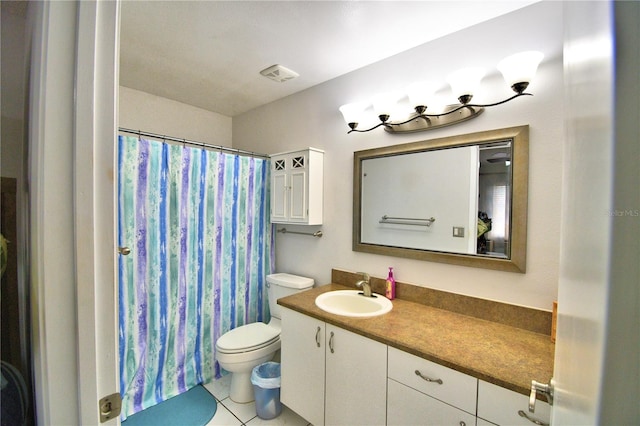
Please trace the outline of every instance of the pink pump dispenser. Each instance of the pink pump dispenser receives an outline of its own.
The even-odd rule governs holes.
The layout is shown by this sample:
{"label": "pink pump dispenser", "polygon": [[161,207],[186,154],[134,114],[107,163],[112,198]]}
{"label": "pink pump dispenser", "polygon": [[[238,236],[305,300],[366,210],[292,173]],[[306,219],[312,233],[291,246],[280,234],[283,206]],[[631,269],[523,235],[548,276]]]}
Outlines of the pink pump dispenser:
{"label": "pink pump dispenser", "polygon": [[388,276],[386,280],[386,287],[385,296],[390,300],[391,300],[395,299],[396,287],[395,278],[394,280],[393,272],[393,268],[389,266],[389,271]]}

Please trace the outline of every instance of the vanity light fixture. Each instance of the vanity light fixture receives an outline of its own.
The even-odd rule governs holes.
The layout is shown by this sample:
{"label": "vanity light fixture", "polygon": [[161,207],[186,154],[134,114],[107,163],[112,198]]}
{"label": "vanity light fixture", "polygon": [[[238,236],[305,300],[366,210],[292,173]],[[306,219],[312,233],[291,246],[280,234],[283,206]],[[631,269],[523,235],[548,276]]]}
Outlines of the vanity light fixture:
{"label": "vanity light fixture", "polygon": [[[521,96],[533,96],[525,92],[543,58],[543,53],[535,51],[528,51],[511,55],[498,63],[497,68],[502,74],[507,83],[516,94],[499,102],[487,104],[471,104],[471,100],[485,74],[485,70],[481,68],[467,68],[459,70],[449,75],[447,79],[453,93],[460,103],[445,106],[439,110],[433,107],[434,113],[426,113],[428,104],[433,101],[433,95],[438,87],[435,83],[423,82],[414,83],[408,87],[405,92],[392,92],[375,95],[370,102],[357,102],[344,105],[339,108],[350,129],[348,133],[355,132],[368,132],[383,126],[386,132],[395,133],[416,132],[451,125],[476,117],[487,108],[503,104]],[[398,112],[398,101],[407,95],[414,110],[409,119],[402,121],[391,121],[392,117]],[[372,105],[380,123],[366,130],[356,129],[359,123],[365,115],[365,111]]]}

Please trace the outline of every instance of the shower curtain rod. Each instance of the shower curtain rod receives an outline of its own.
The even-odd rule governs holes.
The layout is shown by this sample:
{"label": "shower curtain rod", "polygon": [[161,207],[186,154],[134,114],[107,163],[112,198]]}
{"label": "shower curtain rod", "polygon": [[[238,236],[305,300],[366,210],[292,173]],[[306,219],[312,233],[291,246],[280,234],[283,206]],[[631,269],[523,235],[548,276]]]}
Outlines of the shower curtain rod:
{"label": "shower curtain rod", "polygon": [[218,145],[213,145],[202,142],[173,137],[169,136],[125,128],[119,128],[119,132],[126,133],[158,139],[165,141],[170,141],[193,146],[218,150],[236,154],[267,159],[270,157],[266,154],[257,153]]}

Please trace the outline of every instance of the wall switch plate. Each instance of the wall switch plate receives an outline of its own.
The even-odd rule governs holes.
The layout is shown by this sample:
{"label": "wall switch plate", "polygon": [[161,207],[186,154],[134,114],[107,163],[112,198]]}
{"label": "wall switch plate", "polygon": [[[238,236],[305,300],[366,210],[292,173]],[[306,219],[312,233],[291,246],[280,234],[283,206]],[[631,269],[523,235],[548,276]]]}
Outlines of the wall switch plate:
{"label": "wall switch plate", "polygon": [[465,229],[464,227],[453,227],[453,237],[458,237],[462,238],[464,237]]}

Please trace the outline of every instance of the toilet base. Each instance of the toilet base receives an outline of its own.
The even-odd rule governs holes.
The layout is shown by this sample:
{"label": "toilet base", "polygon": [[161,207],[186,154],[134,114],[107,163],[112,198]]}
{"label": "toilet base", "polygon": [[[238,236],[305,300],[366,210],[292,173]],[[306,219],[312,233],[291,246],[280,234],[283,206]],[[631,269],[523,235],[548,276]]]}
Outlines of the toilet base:
{"label": "toilet base", "polygon": [[230,396],[231,400],[237,403],[248,403],[254,401],[254,393],[253,386],[250,380],[251,376],[251,370],[247,373],[239,373],[241,372],[232,373],[230,388]]}
{"label": "toilet base", "polygon": [[[276,353],[276,349],[271,351],[257,359],[252,360],[239,363],[228,364],[224,362],[220,362],[221,367],[231,373],[231,377],[230,392],[229,396],[232,401],[239,403],[248,403],[254,401],[254,394],[253,385],[251,382],[251,376],[253,368],[265,362],[271,361]],[[278,340],[277,344],[278,350],[279,353],[279,346],[280,342]]]}

